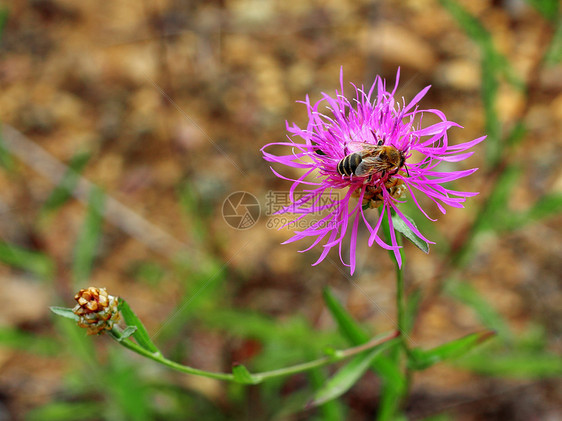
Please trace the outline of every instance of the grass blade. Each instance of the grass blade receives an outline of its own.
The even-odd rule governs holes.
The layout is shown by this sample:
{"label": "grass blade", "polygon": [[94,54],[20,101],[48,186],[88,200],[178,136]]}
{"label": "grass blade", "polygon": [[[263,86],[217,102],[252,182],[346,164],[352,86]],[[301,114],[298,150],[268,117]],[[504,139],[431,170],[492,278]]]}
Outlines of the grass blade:
{"label": "grass blade", "polygon": [[97,188],[93,188],[90,195],[89,204],[84,222],[76,243],[72,269],[74,280],[76,284],[84,284],[89,277],[93,266],[99,240],[101,236],[103,217],[103,209],[105,200],[105,196],[103,192]]}

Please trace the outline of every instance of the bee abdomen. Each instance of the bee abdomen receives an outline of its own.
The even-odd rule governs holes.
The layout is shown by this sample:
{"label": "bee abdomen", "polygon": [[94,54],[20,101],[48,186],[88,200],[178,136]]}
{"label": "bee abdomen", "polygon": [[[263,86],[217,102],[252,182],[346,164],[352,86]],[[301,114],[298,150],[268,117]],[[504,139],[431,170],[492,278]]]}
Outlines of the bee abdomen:
{"label": "bee abdomen", "polygon": [[348,155],[338,162],[337,170],[340,175],[349,176],[354,175],[357,168],[361,162],[362,158],[360,154],[356,153],[351,153],[353,154]]}

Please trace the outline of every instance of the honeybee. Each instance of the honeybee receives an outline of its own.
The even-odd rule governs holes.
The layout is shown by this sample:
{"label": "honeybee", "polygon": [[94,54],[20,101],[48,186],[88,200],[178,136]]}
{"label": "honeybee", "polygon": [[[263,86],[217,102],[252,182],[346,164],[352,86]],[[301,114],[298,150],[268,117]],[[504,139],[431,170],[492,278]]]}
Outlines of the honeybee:
{"label": "honeybee", "polygon": [[360,151],[349,154],[339,161],[337,166],[337,170],[340,175],[345,176],[367,177],[379,172],[383,178],[386,175],[395,175],[405,164],[405,157],[403,152],[392,145],[384,145],[384,140],[379,140],[376,145],[368,143],[360,143],[363,149]]}
{"label": "honeybee", "polygon": [[[363,196],[363,207],[367,206],[371,208],[377,208],[383,203],[384,197],[381,185],[375,187],[369,185],[365,187],[365,192]],[[395,199],[402,197],[406,191],[406,185],[402,179],[395,178],[391,178],[384,183],[384,187],[390,196]],[[360,189],[357,190],[357,197],[360,193]]]}

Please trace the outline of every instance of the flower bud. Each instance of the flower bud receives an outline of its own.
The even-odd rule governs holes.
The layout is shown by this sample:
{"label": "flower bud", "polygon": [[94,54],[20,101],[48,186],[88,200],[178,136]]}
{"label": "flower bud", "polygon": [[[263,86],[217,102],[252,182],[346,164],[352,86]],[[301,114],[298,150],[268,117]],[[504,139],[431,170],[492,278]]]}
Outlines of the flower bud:
{"label": "flower bud", "polygon": [[107,330],[111,330],[115,322],[119,321],[118,298],[108,294],[105,288],[90,287],[86,289],[81,289],[74,297],[78,304],[73,308],[73,312],[80,318],[77,323],[79,327],[86,328],[89,335],[100,334]]}

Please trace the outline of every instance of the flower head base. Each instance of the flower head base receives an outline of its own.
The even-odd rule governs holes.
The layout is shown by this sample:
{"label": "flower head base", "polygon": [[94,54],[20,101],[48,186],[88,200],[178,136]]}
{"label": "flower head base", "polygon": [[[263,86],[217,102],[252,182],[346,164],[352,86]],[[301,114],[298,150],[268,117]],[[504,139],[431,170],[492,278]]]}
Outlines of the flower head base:
{"label": "flower head base", "polygon": [[90,287],[87,289],[81,289],[74,297],[78,304],[73,308],[73,312],[79,317],[78,326],[82,328],[86,328],[89,335],[100,334],[105,332],[105,330],[111,330],[113,326],[119,319],[118,302],[118,298],[108,294],[105,288]]}
{"label": "flower head base", "polygon": [[[279,177],[293,182],[290,192],[291,204],[279,212],[296,214],[299,220],[312,213],[326,215],[303,231],[297,231],[287,243],[310,237],[314,240],[307,251],[323,241],[323,250],[316,264],[324,259],[332,247],[338,247],[341,261],[354,273],[356,263],[356,244],[360,221],[366,226],[369,234],[368,246],[372,246],[375,242],[385,249],[392,250],[400,266],[401,258],[393,226],[392,215],[401,218],[409,229],[425,242],[430,243],[397,207],[403,197],[411,197],[417,207],[427,218],[431,219],[421,207],[415,195],[423,194],[436,204],[441,213],[446,213],[444,205],[460,208],[465,199],[478,193],[451,190],[442,184],[473,174],[477,169],[444,172],[435,168],[442,162],[457,162],[470,157],[474,152],[464,152],[486,138],[483,137],[457,145],[449,145],[447,130],[460,125],[446,119],[440,110],[419,110],[417,104],[431,87],[426,87],[407,104],[403,99],[399,102],[394,98],[400,77],[398,71],[394,88],[390,93],[386,89],[386,82],[378,76],[369,90],[355,86],[355,99],[347,99],[343,94],[343,74],[339,75],[341,90],[333,97],[326,94],[316,104],[311,104],[308,97],[303,102],[307,108],[309,120],[306,129],[287,124],[287,129],[292,135],[287,142],[279,142],[266,145],[262,150],[265,160],[304,170],[304,174],[295,179],[287,178],[272,170]],[[277,156],[264,150],[273,145],[290,146],[292,154]],[[391,237],[388,245],[379,235],[379,229],[384,219],[389,220]],[[377,221],[373,226],[367,219],[368,208],[380,208]],[[423,114],[431,114],[438,119],[438,123],[422,127]],[[350,230],[349,262],[344,258],[342,245]],[[299,186],[304,190],[297,200],[294,193]],[[331,198],[327,203],[320,200],[322,196]],[[325,106],[329,113],[321,112]]]}

